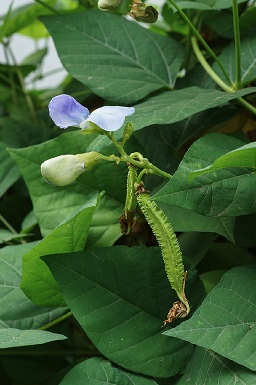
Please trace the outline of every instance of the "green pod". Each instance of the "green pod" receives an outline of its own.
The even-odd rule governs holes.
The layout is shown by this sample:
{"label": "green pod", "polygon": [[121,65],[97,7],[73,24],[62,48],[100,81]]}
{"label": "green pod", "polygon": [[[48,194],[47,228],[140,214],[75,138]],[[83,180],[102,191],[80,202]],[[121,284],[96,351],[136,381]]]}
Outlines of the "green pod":
{"label": "green pod", "polygon": [[137,192],[137,197],[138,203],[147,221],[156,237],[161,250],[165,266],[167,277],[172,287],[176,292],[181,302],[185,307],[183,305],[183,311],[177,310],[176,315],[172,319],[186,316],[189,312],[190,308],[184,292],[186,273],[184,270],[182,255],[176,235],[171,224],[163,212],[150,197],[149,194],[141,189],[142,190]]}
{"label": "green pod", "polygon": [[135,183],[137,180],[137,173],[136,169],[133,165],[129,165],[128,167],[127,182],[127,186],[126,199],[125,203],[124,212],[120,218],[119,217],[119,222],[121,226],[121,230],[123,234],[127,235],[130,231],[133,226],[134,226],[136,219],[136,213],[137,201],[135,187]]}

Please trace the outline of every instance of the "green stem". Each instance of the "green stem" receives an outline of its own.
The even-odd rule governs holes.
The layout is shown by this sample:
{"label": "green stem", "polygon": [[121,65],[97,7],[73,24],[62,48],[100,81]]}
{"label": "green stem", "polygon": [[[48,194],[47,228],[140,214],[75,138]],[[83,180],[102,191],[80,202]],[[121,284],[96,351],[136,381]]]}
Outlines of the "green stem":
{"label": "green stem", "polygon": [[147,169],[143,169],[139,174],[137,180],[137,184],[139,184],[144,176],[144,175],[148,174],[148,170]]}
{"label": "green stem", "polygon": [[212,50],[206,42],[202,37],[195,27],[184,12],[179,7],[174,0],[168,0],[169,3],[174,6],[183,19],[187,24],[188,25],[195,36],[201,43],[209,54],[218,64],[223,73],[229,84],[233,84],[232,83],[223,65],[219,59]]}
{"label": "green stem", "polygon": [[[17,96],[16,91],[17,87],[15,84],[12,71],[11,72],[11,67],[7,50],[8,50],[9,40],[8,43],[3,43],[4,52],[6,63],[8,67],[8,73],[9,79],[3,79],[7,81],[8,81],[11,86],[12,99],[14,104],[17,104]],[[1,78],[3,78],[5,76],[1,74]]]}
{"label": "green stem", "polygon": [[37,123],[37,117],[34,106],[33,102],[27,89],[26,88],[24,78],[22,73],[18,65],[11,49],[8,47],[10,55],[12,59],[14,65],[15,65],[18,78],[20,82],[21,87],[30,112],[33,122]]}
{"label": "green stem", "polygon": [[16,235],[18,235],[18,232],[10,225],[8,221],[6,221],[6,220],[0,213],[0,220],[6,227],[9,231]]}
{"label": "green stem", "polygon": [[197,41],[195,37],[192,37],[191,40],[191,44],[193,48],[195,54],[198,60],[202,66],[212,79],[224,90],[229,93],[231,93],[235,91],[232,87],[229,86],[224,82],[222,80],[215,72],[206,60],[201,51],[197,43]]}
{"label": "green stem", "polygon": [[[212,68],[205,59],[202,53],[199,48],[196,40],[194,36],[191,39],[191,43],[195,54],[198,60],[201,64],[202,66],[212,79],[224,90],[229,93],[232,93],[236,91],[234,88],[230,87],[220,79],[218,75],[212,70]],[[253,114],[256,115],[256,108],[253,106],[248,102],[241,97],[236,99],[237,102]]]}
{"label": "green stem", "polygon": [[158,168],[151,163],[145,158],[141,156],[139,160],[137,160],[127,154],[123,148],[123,147],[119,142],[118,143],[114,137],[113,133],[105,133],[115,146],[121,155],[120,161],[126,162],[127,163],[128,162],[138,167],[143,169],[147,169],[149,173],[152,173],[168,179],[169,179],[173,176]]}
{"label": "green stem", "polygon": [[46,330],[59,323],[63,321],[71,316],[72,316],[72,312],[69,312],[60,317],[39,328],[39,330]]}
{"label": "green stem", "polygon": [[238,5],[236,0],[232,0],[233,16],[234,37],[235,42],[235,46],[236,66],[236,76],[235,85],[236,89],[240,89],[242,87],[241,82],[241,54],[240,37],[239,18]]}
{"label": "green stem", "polygon": [[253,106],[248,102],[242,98],[240,98],[236,99],[237,102],[244,107],[249,111],[256,116],[256,107]]}

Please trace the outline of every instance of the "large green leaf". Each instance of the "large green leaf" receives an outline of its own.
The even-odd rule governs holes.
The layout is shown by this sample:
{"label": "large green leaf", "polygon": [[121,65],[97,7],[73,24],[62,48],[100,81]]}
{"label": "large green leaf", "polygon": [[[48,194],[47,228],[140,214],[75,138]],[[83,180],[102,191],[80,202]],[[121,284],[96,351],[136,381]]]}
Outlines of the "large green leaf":
{"label": "large green leaf", "polygon": [[230,241],[234,242],[234,237],[235,217],[211,217],[199,214],[192,210],[187,209],[183,207],[173,206],[166,204],[159,203],[159,205],[163,210],[165,214],[171,223],[173,227],[176,232],[189,232],[193,231],[208,232],[217,233],[226,237]]}
{"label": "large green leaf", "polygon": [[256,370],[256,352],[255,348],[256,342],[256,288],[255,284],[256,272],[256,263],[242,267],[234,268],[224,275],[221,281],[211,292],[206,298],[200,307],[189,320],[184,322],[174,329],[168,331],[164,334],[184,340],[211,350],[252,370]]}
{"label": "large green leaf", "polygon": [[5,247],[0,250],[0,329],[14,328],[15,329],[36,329],[51,322],[62,315],[67,309],[55,309],[35,306],[25,295],[20,288],[20,284],[22,271],[22,256],[35,246],[36,242],[26,244],[9,246]]}
{"label": "large green leaf", "polygon": [[256,374],[242,366],[220,356],[210,350],[197,347],[190,368],[176,384],[177,385],[186,385],[189,383],[195,385],[200,385],[204,384],[211,385],[255,385],[256,381]]}
{"label": "large green leaf", "polygon": [[58,340],[63,340],[67,338],[63,335],[40,330],[20,330],[12,328],[7,329],[0,329],[0,349],[7,348],[24,346],[28,346],[42,344]]}
{"label": "large green leaf", "polygon": [[[247,36],[241,40],[241,54],[240,52],[241,60],[241,80],[243,86],[253,81],[256,77],[256,41],[255,30],[248,36]],[[224,49],[219,57],[220,60],[226,69],[229,76],[232,82],[235,83],[236,79],[236,67],[235,50],[235,46],[232,42],[228,47]],[[213,67],[217,74],[224,80],[223,73],[215,63]]]}
{"label": "large green leaf", "polygon": [[249,88],[237,91],[233,93],[227,93],[212,89],[204,89],[197,87],[190,87],[174,91],[165,91],[158,95],[150,97],[145,101],[136,105],[135,108],[135,114],[128,119],[134,123],[135,129],[140,129],[147,126],[155,124],[162,124],[164,125],[177,122],[189,117],[199,112],[223,105],[228,102],[237,98],[251,93],[256,92],[256,88]]}
{"label": "large green leaf", "polygon": [[101,358],[93,358],[86,360],[72,368],[60,383],[60,385],[84,385],[86,382],[86,385],[95,385],[96,383],[99,385],[142,385],[157,385],[157,383],[152,379],[132,373],[122,369],[115,366],[110,362]]}
{"label": "large green leaf", "polygon": [[215,108],[208,110],[203,111],[192,115],[186,119],[177,122],[173,124],[167,125],[159,125],[159,134],[163,139],[166,142],[173,148],[178,150],[187,142],[199,137],[200,135],[208,130],[216,130],[226,122],[233,117],[237,110],[234,106],[228,105],[223,106]]}
{"label": "large green leaf", "polygon": [[[97,242],[98,245],[112,245],[115,240],[120,236],[120,227],[118,223],[118,217],[122,214],[123,203],[125,199],[126,175],[124,168],[111,162],[105,162],[96,167],[91,171],[83,174],[75,183],[64,188],[58,188],[48,185],[43,179],[40,173],[40,164],[47,159],[53,157],[63,154],[74,154],[87,152],[87,148],[96,136],[81,135],[80,131],[70,133],[66,133],[51,141],[35,146],[23,149],[16,150],[12,150],[11,153],[18,165],[26,182],[32,199],[35,213],[43,236],[47,235],[51,231],[76,210],[97,193],[105,190],[105,194],[101,200],[101,203],[93,218],[89,234],[88,242],[91,244]],[[114,148],[109,148],[110,154]]]}
{"label": "large green leaf", "polygon": [[[60,286],[64,299],[92,342],[102,354],[114,362],[130,370],[157,377],[167,377],[175,374],[184,368],[185,363],[192,353],[192,347],[176,339],[170,340],[162,334],[162,325],[168,311],[177,296],[168,283],[160,250],[159,248],[130,248],[122,246],[117,246],[110,248],[101,248],[81,253],[56,255],[43,257]],[[202,288],[193,271],[189,270],[186,290],[189,300],[195,309],[202,296]]]}
{"label": "large green leaf", "polygon": [[189,174],[189,180],[193,179],[200,175],[216,170],[223,168],[227,168],[238,167],[247,168],[245,167],[256,169],[256,142],[252,142],[243,146],[224,155],[214,161],[212,165],[202,169],[194,171]]}
{"label": "large green leaf", "polygon": [[219,157],[242,146],[244,143],[237,139],[218,133],[206,135],[194,143],[190,148],[184,157],[177,171],[172,178],[154,197],[155,200],[171,205],[178,206],[192,210],[204,215],[213,216],[239,216],[255,212],[255,201],[256,175],[250,173],[250,169],[234,168],[229,170],[223,169],[208,174],[202,175],[190,182],[188,180],[188,175],[192,171],[210,166]]}
{"label": "large green leaf", "polygon": [[42,19],[52,36],[62,63],[68,72],[87,86],[100,96],[111,101],[121,103],[133,103],[154,91],[163,88],[173,88],[183,60],[183,47],[174,40],[154,33],[134,23],[116,15],[94,10],[78,14],[64,16],[44,17]]}
{"label": "large green leaf", "polygon": [[17,181],[20,175],[20,173],[15,163],[10,156],[6,149],[6,145],[2,142],[0,142],[0,162],[1,166],[0,171],[0,197],[7,191],[10,186]]}
{"label": "large green leaf", "polygon": [[31,250],[23,256],[23,271],[21,285],[22,289],[28,297],[36,304],[40,306],[59,306],[64,305],[63,299],[58,286],[47,266],[43,262],[40,257],[47,254],[65,253],[83,250],[85,245],[92,217],[97,205],[98,199],[97,195],[88,201],[58,226],[37,245]]}

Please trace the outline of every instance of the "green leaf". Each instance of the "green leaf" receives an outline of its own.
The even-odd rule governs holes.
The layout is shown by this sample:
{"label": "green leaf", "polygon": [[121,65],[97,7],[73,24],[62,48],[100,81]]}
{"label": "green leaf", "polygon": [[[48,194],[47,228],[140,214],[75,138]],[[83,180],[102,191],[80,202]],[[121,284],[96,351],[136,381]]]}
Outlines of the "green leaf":
{"label": "green leaf", "polygon": [[182,253],[184,255],[188,258],[192,266],[192,267],[196,267],[198,264],[204,257],[207,252],[211,246],[214,239],[214,235],[210,233],[194,232],[187,232],[189,233],[184,233],[179,236],[179,242]]}
{"label": "green leaf", "polygon": [[199,267],[198,267],[201,272],[207,272],[220,269],[224,270],[228,270],[234,267],[238,267],[253,262],[255,258],[254,254],[249,251],[248,249],[242,248],[234,244],[223,242],[214,242],[210,247],[206,254],[204,259],[200,263]]}
{"label": "green leaf", "polygon": [[184,322],[176,328],[166,332],[165,334],[174,337],[184,340],[211,350],[252,370],[256,370],[256,352],[255,348],[256,340],[256,336],[255,332],[256,326],[256,288],[255,284],[256,270],[256,263],[242,267],[234,268],[224,275],[221,281],[211,292],[205,299],[200,307],[189,320]]}
{"label": "green leaf", "polygon": [[[170,286],[165,273],[160,248],[130,248],[122,246],[117,246],[110,248],[101,248],[81,253],[56,255],[43,257],[60,286],[64,299],[92,342],[104,356],[127,369],[144,374],[159,377],[168,377],[177,373],[183,369],[192,352],[192,346],[177,340],[170,340],[162,334],[162,325],[168,311],[177,296]],[[195,277],[195,272],[189,270],[186,291],[190,302],[195,309],[203,295],[201,284]]]}
{"label": "green leaf", "polygon": [[199,137],[203,133],[210,129],[211,130],[216,130],[220,128],[226,122],[233,117],[237,110],[234,106],[230,105],[226,105],[224,106],[215,108],[197,113],[183,120],[170,125],[163,126],[158,126],[160,130],[160,135],[167,144],[178,151],[184,144],[193,139]]}
{"label": "green leaf", "polygon": [[[222,9],[231,8],[232,6],[232,0],[198,0],[200,1],[194,0],[196,1],[177,1],[177,5],[182,9],[188,9],[209,10],[214,10],[218,9],[218,10]],[[173,11],[177,12],[176,8],[172,6],[170,2],[168,1],[167,0],[168,3],[171,7]],[[242,3],[248,1],[246,0],[237,0],[237,4]]]}
{"label": "green leaf", "polygon": [[184,57],[182,45],[172,39],[153,33],[137,24],[113,14],[94,10],[78,14],[49,17],[43,17],[42,19],[53,38],[58,53],[63,65],[71,75],[86,85],[98,95],[106,99],[123,104],[133,103],[154,91],[163,88],[173,88]]}
{"label": "green leaf", "polygon": [[[256,37],[254,31],[247,36],[241,39],[241,55],[240,53],[241,61],[241,76],[242,86],[246,85],[253,81],[256,77]],[[232,42],[228,47],[224,49],[219,57],[220,60],[226,69],[229,76],[232,82],[235,83],[236,79],[236,67],[235,50],[235,46]],[[223,74],[216,62],[213,66],[214,71],[224,80]]]}
{"label": "green leaf", "polygon": [[[177,5],[178,5],[180,9],[190,9],[207,10],[211,10],[212,8],[210,5],[202,3],[203,2],[191,1],[179,1]],[[169,1],[168,2],[168,3],[173,11],[176,12],[177,12],[177,10],[174,6],[173,7]]]}
{"label": "green leaf", "polygon": [[0,162],[1,166],[0,171],[0,197],[2,197],[5,192],[17,181],[20,176],[20,173],[15,163],[10,156],[7,150],[6,149],[6,145],[2,142],[0,142]]}
{"label": "green leaf", "polygon": [[157,385],[157,383],[152,379],[129,372],[123,369],[119,368],[115,366],[110,362],[101,358],[92,358],[86,360],[72,368],[60,383],[60,385],[70,385],[74,384],[79,385],[84,385],[85,383],[88,385],[95,385],[96,383],[99,385],[114,385]]}
{"label": "green leaf", "polygon": [[28,235],[21,234],[12,232],[6,229],[1,229],[0,227],[0,244],[10,242],[8,241],[14,240],[18,240],[19,238],[23,238]]}
{"label": "green leaf", "polygon": [[[104,189],[105,193],[101,200],[100,205],[93,218],[90,229],[88,244],[97,243],[97,245],[112,245],[121,234],[118,219],[122,213],[123,205],[125,198],[126,178],[126,174],[121,164],[117,166],[111,162],[103,162],[90,171],[83,174],[75,183],[64,188],[58,188],[48,185],[43,179],[40,172],[40,164],[47,159],[63,154],[74,154],[86,152],[95,137],[90,135],[81,135],[81,131],[74,131],[76,132],[66,133],[51,141],[35,146],[23,149],[15,150],[11,150],[11,154],[17,163],[27,184],[33,203],[34,211],[38,221],[43,237],[51,231],[62,221],[73,212],[98,193]],[[113,153],[113,147],[110,147],[108,155]]]}
{"label": "green leaf", "polygon": [[165,214],[168,218],[172,224],[175,231],[178,232],[188,232],[195,231],[217,233],[224,236],[233,243],[234,241],[234,237],[235,217],[211,217],[200,214],[192,210],[187,209],[183,207],[173,206],[166,204],[159,203],[160,207],[164,210]]}
{"label": "green leaf", "polygon": [[[232,0],[210,0],[211,6],[216,9],[220,9],[231,8],[232,6]],[[248,0],[236,0],[238,4],[244,3]],[[204,2],[209,4],[209,0],[199,0],[203,3]]]}
{"label": "green leaf", "polygon": [[[13,147],[17,148],[26,147],[30,145],[34,145],[38,143],[41,143],[54,137],[57,136],[58,133],[51,128],[52,124],[50,120],[48,110],[42,108],[37,113],[37,122],[36,124],[32,121],[30,113],[26,105],[22,104],[19,107],[12,104],[9,107],[10,115],[5,117],[1,119],[1,134],[2,140],[6,143],[8,147]],[[26,68],[32,66],[23,66],[19,68]],[[34,69],[37,67],[33,67]]]}
{"label": "green leaf", "polygon": [[256,373],[253,372],[235,363],[216,354],[210,350],[197,347],[190,368],[176,384],[177,385],[186,385],[190,383],[194,385],[200,385],[204,384],[211,385],[221,384],[230,385],[254,385],[256,382]]}
{"label": "green leaf", "polygon": [[247,167],[256,169],[256,142],[252,142],[241,147],[237,149],[227,153],[224,155],[216,159],[211,166],[206,167],[206,168],[194,171],[189,174],[189,180],[192,180],[200,175],[216,170],[224,168],[240,167],[245,168]]}
{"label": "green leaf", "polygon": [[[200,0],[201,3],[205,3],[210,5],[212,8],[213,9],[222,9],[231,8],[232,6],[232,0]],[[246,2],[248,0],[237,0],[237,2],[238,4]]]}
{"label": "green leaf", "polygon": [[[8,22],[0,27],[0,36],[8,37],[19,30],[28,26],[31,22],[35,21],[38,16],[41,15],[51,14],[52,12],[46,7],[40,4],[29,4],[15,9],[8,18]],[[53,7],[58,0],[43,0],[46,5],[48,4]],[[3,27],[3,32],[2,30]]]}
{"label": "green leaf", "polygon": [[251,93],[256,92],[256,88],[249,88],[237,91],[229,94],[224,92],[213,89],[204,89],[197,87],[190,87],[174,91],[165,91],[158,95],[149,98],[145,101],[136,105],[135,108],[135,114],[129,118],[133,123],[136,130],[154,124],[162,124],[164,125],[177,122],[189,117],[199,112],[223,105],[228,102],[237,98]]}
{"label": "green leaf", "polygon": [[226,270],[221,269],[219,270],[214,270],[206,272],[200,275],[200,279],[201,279],[203,283],[207,294],[218,284]]}
{"label": "green leaf", "polygon": [[188,181],[189,172],[210,166],[216,159],[225,154],[242,146],[244,143],[238,139],[218,133],[206,135],[194,143],[190,148],[184,157],[177,171],[169,182],[154,197],[155,200],[171,205],[179,206],[187,209],[194,210],[201,214],[209,216],[239,216],[255,212],[255,203],[254,194],[256,186],[256,174],[249,174],[249,169],[233,168],[230,170],[223,169],[209,174],[203,175],[189,182]]}
{"label": "green leaf", "polygon": [[24,59],[21,64],[26,65],[31,65],[38,66],[42,61],[46,55],[48,50],[46,49],[48,48],[44,48],[36,51],[31,54]]}
{"label": "green leaf", "polygon": [[[11,14],[12,14],[12,8],[13,4],[11,3],[6,14],[5,15],[1,24],[0,31],[0,42],[2,43],[4,37],[7,29]],[[0,19],[1,21],[1,17]]]}
{"label": "green leaf", "polygon": [[23,28],[18,32],[19,34],[33,38],[34,40],[41,39],[49,37],[49,34],[43,23],[36,19],[24,28]]}
{"label": "green leaf", "polygon": [[65,253],[83,250],[87,238],[92,216],[96,208],[98,200],[98,195],[88,201],[58,226],[31,250],[23,256],[23,271],[21,284],[21,288],[30,299],[36,304],[40,306],[63,306],[64,304],[58,285],[47,267],[40,257],[47,254]]}
{"label": "green leaf", "polygon": [[8,329],[0,329],[0,349],[7,348],[24,346],[28,346],[42,344],[58,340],[63,340],[67,338],[63,335],[40,330],[20,330],[12,328]]}
{"label": "green leaf", "polygon": [[0,329],[14,328],[15,329],[36,329],[51,322],[62,315],[67,309],[57,309],[41,307],[36,306],[28,299],[20,288],[20,284],[22,271],[22,256],[35,246],[36,242],[25,244],[5,247],[0,250],[0,269],[1,273],[0,278]]}

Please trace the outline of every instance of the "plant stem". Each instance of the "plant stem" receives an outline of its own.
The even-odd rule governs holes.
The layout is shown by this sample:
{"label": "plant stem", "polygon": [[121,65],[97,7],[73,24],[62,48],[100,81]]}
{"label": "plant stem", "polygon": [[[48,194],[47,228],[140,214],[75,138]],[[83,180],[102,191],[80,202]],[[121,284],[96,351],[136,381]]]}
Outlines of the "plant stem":
{"label": "plant stem", "polygon": [[[17,104],[17,97],[16,90],[17,88],[14,81],[12,72],[10,67],[11,67],[8,54],[8,46],[10,42],[8,39],[8,43],[3,43],[3,46],[6,63],[8,67],[8,74],[9,78],[8,80],[6,79],[9,83],[11,86],[12,99],[14,104]],[[0,74],[3,79],[4,75]],[[21,91],[22,93],[22,90]]]}
{"label": "plant stem", "polygon": [[148,173],[148,170],[147,169],[143,169],[139,174],[137,179],[137,183],[138,185],[141,181],[144,175]]}
{"label": "plant stem", "polygon": [[13,53],[9,46],[8,49],[14,65],[15,65],[18,78],[20,82],[21,87],[30,112],[33,122],[37,123],[37,117],[34,106],[33,102],[27,89],[26,88],[24,78],[22,73],[17,63]]}
{"label": "plant stem", "polygon": [[212,79],[224,90],[229,93],[231,93],[235,91],[232,87],[229,86],[224,82],[222,80],[215,72],[206,60],[201,51],[197,43],[197,41],[195,37],[192,37],[191,40],[191,44],[193,48],[195,54],[198,60],[202,66]]}
{"label": "plant stem", "polygon": [[[237,90],[229,86],[221,80],[217,74],[212,70],[212,68],[205,59],[202,53],[199,48],[196,40],[194,36],[191,39],[191,43],[195,54],[198,60],[202,66],[212,79],[224,90],[229,93],[233,93]],[[236,99],[237,102],[249,111],[255,115],[256,115],[256,108],[253,106],[248,102],[241,97]]]}
{"label": "plant stem", "polygon": [[0,220],[6,227],[9,231],[16,235],[18,235],[18,233],[11,225],[7,220],[6,222],[6,220],[0,213]]}
{"label": "plant stem", "polygon": [[179,7],[174,0],[168,0],[169,4],[170,2],[172,6],[173,5],[190,28],[193,33],[195,36],[201,43],[209,54],[218,64],[223,73],[229,84],[233,84],[232,83],[223,65],[219,59],[212,50],[206,42],[202,37],[195,27],[184,12]]}
{"label": "plant stem", "polygon": [[239,17],[237,0],[232,0],[233,16],[234,37],[235,43],[235,47],[236,67],[236,76],[235,85],[236,89],[240,89],[242,87],[241,82],[241,55],[240,38]]}
{"label": "plant stem", "polygon": [[253,106],[248,102],[242,98],[240,98],[236,99],[237,102],[244,107],[249,111],[256,116],[256,107]]}
{"label": "plant stem", "polygon": [[[140,168],[144,168],[148,170],[148,173],[150,173],[158,175],[165,178],[169,179],[173,176],[155,166],[151,163],[145,158],[141,156],[139,156],[140,160],[137,160],[127,154],[124,149],[122,145],[118,142],[116,140],[114,137],[113,133],[105,133],[115,146],[121,155],[120,161],[126,162],[127,163],[128,162]],[[136,154],[133,155],[136,156]]]}
{"label": "plant stem", "polygon": [[39,328],[39,330],[46,330],[59,323],[63,321],[71,316],[72,316],[72,312],[69,312],[60,317]]}

